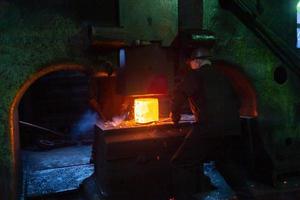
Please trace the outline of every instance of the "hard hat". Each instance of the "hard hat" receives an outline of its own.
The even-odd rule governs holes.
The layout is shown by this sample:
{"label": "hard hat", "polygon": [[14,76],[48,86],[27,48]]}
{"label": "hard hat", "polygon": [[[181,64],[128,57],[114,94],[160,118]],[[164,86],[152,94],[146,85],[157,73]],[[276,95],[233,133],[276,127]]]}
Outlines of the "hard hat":
{"label": "hard hat", "polygon": [[198,48],[192,51],[190,58],[193,59],[203,59],[210,58],[212,56],[211,53],[210,49],[206,48],[201,48],[203,47],[199,48]]}

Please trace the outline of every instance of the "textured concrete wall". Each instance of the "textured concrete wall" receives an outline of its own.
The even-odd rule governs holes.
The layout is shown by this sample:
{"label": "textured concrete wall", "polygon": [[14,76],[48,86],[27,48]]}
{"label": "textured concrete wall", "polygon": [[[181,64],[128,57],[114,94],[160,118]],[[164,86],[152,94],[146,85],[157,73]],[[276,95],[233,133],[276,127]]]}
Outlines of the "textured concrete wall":
{"label": "textured concrete wall", "polygon": [[292,0],[288,1],[280,0],[275,0],[277,1],[272,1],[272,3],[269,2],[271,1],[261,1],[262,13],[260,17],[259,17],[264,23],[266,25],[270,28],[283,39],[292,47],[295,48],[296,41],[296,37],[290,37],[296,33],[296,8],[298,1],[299,0]]}
{"label": "textured concrete wall", "polygon": [[177,34],[178,20],[178,4],[177,0],[151,0],[153,1],[146,0],[142,1],[130,0],[124,0],[120,2],[120,26],[125,28],[129,33],[130,36],[134,39],[150,41],[153,40],[161,41],[164,46],[168,46],[172,41]]}
{"label": "textured concrete wall", "polygon": [[78,31],[78,27],[70,18],[66,18],[56,13],[49,13],[41,11],[36,14],[23,13],[19,7],[11,3],[7,3],[0,7],[1,11],[0,26],[2,30],[0,40],[1,47],[0,62],[1,81],[0,88],[1,101],[0,105],[1,119],[0,135],[1,133],[0,148],[1,155],[0,162],[8,164],[9,156],[7,147],[8,139],[7,127],[8,123],[7,118],[10,105],[19,88],[25,81],[27,79],[38,70],[54,62],[72,60],[71,55],[66,44],[72,35],[73,36]]}
{"label": "textured concrete wall", "polygon": [[[13,100],[22,84],[32,75],[41,68],[49,65],[54,62],[72,60],[70,53],[66,44],[69,38],[78,31],[78,27],[70,18],[66,18],[56,13],[50,13],[44,10],[40,10],[39,13],[30,13],[22,9],[15,4],[7,2],[1,4],[0,19],[1,34],[0,39],[1,48],[0,59],[0,71],[1,77],[0,82],[0,97],[1,95],[0,110],[0,165],[7,169],[12,171],[1,171],[1,177],[0,186],[5,185],[6,189],[13,190],[11,173],[13,173],[12,162],[12,155],[10,150],[13,140],[10,136],[9,121],[9,110]],[[5,195],[13,195],[12,190]]]}
{"label": "textured concrete wall", "polygon": [[[288,79],[284,84],[279,84],[274,81],[274,72],[276,68],[282,64],[261,41],[254,36],[242,23],[229,12],[221,9],[217,1],[204,0],[204,27],[215,32],[218,40],[215,50],[217,57],[231,61],[238,64],[241,70],[249,77],[257,92],[260,133],[264,140],[266,148],[275,164],[275,169],[279,171],[284,168],[290,169],[295,167],[300,164],[295,155],[300,155],[300,149],[296,147],[299,145],[300,127],[298,122],[300,117],[299,108],[300,97],[297,93],[299,89],[300,80],[297,76],[287,69]],[[264,1],[262,5],[264,10],[263,14],[258,17],[264,24],[288,43],[291,48],[295,50],[295,40],[296,34],[295,29],[296,5],[293,10],[291,7],[296,3],[288,3],[285,1],[271,1]],[[292,141],[291,143],[286,141]]]}

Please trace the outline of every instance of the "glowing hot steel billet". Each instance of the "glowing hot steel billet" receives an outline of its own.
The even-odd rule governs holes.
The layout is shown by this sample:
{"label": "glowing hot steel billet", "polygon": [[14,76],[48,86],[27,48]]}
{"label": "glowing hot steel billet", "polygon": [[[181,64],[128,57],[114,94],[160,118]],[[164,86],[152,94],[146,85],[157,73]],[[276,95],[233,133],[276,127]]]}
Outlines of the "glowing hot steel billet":
{"label": "glowing hot steel billet", "polygon": [[158,99],[156,98],[138,98],[134,100],[134,110],[135,122],[138,123],[147,123],[152,122],[159,121],[159,116]]}

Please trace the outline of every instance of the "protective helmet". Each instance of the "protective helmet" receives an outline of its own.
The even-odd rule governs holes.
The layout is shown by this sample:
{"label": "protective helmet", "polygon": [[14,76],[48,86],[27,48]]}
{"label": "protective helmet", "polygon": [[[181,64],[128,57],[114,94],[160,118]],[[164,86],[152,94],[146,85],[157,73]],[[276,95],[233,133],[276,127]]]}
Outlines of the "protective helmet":
{"label": "protective helmet", "polygon": [[192,51],[190,58],[193,59],[206,59],[211,57],[212,55],[211,56],[211,51],[210,49],[201,47],[202,48],[198,48]]}

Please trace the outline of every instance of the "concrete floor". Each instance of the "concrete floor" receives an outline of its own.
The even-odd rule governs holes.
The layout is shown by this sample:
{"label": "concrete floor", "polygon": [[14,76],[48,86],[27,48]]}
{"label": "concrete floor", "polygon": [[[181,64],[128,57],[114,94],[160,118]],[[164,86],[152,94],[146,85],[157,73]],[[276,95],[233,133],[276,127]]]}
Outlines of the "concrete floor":
{"label": "concrete floor", "polygon": [[84,196],[81,192],[77,190],[77,191],[68,192],[64,193],[57,194],[45,196],[31,197],[27,199],[34,200],[87,200],[84,197]]}
{"label": "concrete floor", "polygon": [[[91,152],[91,146],[71,146],[73,147],[68,147],[39,152],[40,151],[23,151],[24,165],[24,187],[25,196],[34,199],[47,199],[51,200],[58,199],[84,199],[78,190],[78,189],[81,182],[93,173],[94,167],[89,163]],[[214,168],[212,164],[207,164],[205,167],[206,174],[211,177],[212,183],[219,189],[206,195],[207,200],[213,199],[224,200],[228,199],[233,193],[220,174]]]}
{"label": "concrete floor", "polygon": [[94,166],[89,163],[91,152],[91,146],[73,146],[69,147],[55,149],[47,151],[37,152],[39,151],[23,151],[23,156],[24,160],[23,164],[24,184],[24,196],[28,197],[32,197],[49,195],[57,193],[62,193],[77,190],[84,179],[88,177],[92,174],[94,170]]}
{"label": "concrete floor", "polygon": [[[28,199],[37,200],[85,200],[79,188],[81,182],[92,174],[94,170],[94,166],[89,163],[91,152],[91,146],[71,146],[73,147],[68,147],[39,152],[35,151],[23,151],[23,156],[24,160],[23,164],[24,174],[24,194]],[[298,188],[279,190],[272,187],[257,183],[247,179],[244,185],[248,185],[246,189],[256,197],[240,198],[241,199],[272,200],[300,200],[300,188]],[[204,167],[206,175],[210,177],[212,183],[217,189],[209,193],[195,195],[196,199],[209,200],[227,200],[231,199],[235,196],[235,192],[231,189],[219,172],[215,168],[213,163],[207,163]],[[233,173],[232,176],[242,178],[238,173]],[[232,169],[231,171],[235,172],[238,170]]]}

